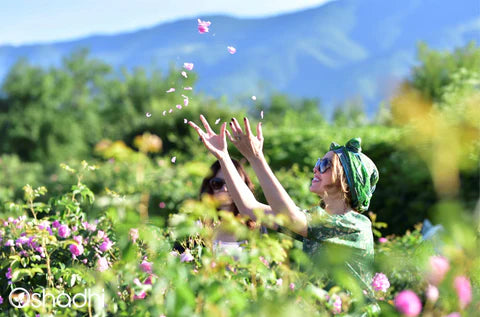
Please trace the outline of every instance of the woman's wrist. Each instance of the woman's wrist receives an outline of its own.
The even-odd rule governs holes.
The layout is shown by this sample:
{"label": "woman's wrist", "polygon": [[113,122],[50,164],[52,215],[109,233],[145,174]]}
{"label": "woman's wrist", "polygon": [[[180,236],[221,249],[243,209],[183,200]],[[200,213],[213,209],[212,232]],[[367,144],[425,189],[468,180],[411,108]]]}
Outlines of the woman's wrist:
{"label": "woman's wrist", "polygon": [[265,160],[265,158],[263,152],[259,152],[261,153],[251,155],[251,156],[245,158],[249,161],[250,165],[251,164],[254,162],[260,162],[264,160]]}
{"label": "woman's wrist", "polygon": [[218,157],[216,158],[220,161],[225,161],[231,158],[230,157],[230,156],[228,152],[227,151],[225,152],[220,153]]}

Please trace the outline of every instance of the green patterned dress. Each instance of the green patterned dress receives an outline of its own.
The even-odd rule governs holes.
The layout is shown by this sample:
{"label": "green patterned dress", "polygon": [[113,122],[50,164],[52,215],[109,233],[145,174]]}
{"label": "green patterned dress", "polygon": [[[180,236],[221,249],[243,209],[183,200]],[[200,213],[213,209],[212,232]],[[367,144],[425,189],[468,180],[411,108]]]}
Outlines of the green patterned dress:
{"label": "green patterned dress", "polygon": [[318,206],[308,210],[301,210],[306,214],[308,228],[307,233],[307,237],[300,236],[283,227],[279,226],[278,231],[289,235],[303,242],[303,251],[312,259],[320,259],[331,250],[343,250],[349,253],[344,263],[348,271],[361,283],[358,285],[369,292],[371,288],[370,283],[372,279],[371,267],[374,259],[374,246],[372,228],[372,224],[368,217],[354,211],[350,211],[341,215],[330,215],[322,208]]}
{"label": "green patterned dress", "polygon": [[307,217],[308,228],[307,233],[307,237],[303,238],[303,251],[312,258],[320,256],[324,253],[324,249],[330,246],[341,247],[336,249],[348,251],[349,255],[345,263],[348,271],[362,283],[361,287],[369,289],[372,276],[370,269],[373,263],[374,257],[374,245],[371,221],[365,215],[352,211],[346,213],[341,215],[330,215],[322,207],[316,207],[309,211],[304,211]]}

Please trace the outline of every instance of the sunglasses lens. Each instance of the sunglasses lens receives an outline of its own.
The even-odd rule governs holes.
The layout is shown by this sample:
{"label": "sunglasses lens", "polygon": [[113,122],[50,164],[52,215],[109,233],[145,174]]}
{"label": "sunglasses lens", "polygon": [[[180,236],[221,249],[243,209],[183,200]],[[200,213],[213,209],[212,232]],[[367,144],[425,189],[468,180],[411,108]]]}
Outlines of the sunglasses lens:
{"label": "sunglasses lens", "polygon": [[326,170],[331,167],[331,160],[329,159],[319,159],[316,164],[315,166],[316,170],[317,168],[321,174],[325,173]]}
{"label": "sunglasses lens", "polygon": [[212,188],[212,189],[217,190],[221,189],[225,183],[226,182],[222,179],[218,178],[214,178],[210,180],[210,184]]}

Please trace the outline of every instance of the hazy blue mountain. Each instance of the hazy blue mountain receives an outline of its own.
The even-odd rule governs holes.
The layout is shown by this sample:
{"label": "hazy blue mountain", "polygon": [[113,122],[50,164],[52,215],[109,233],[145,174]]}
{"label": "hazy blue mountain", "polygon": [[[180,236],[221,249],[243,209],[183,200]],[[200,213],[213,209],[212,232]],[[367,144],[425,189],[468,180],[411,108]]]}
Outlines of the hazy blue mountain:
{"label": "hazy blue mountain", "polygon": [[[196,90],[215,96],[244,97],[252,95],[265,96],[271,91],[284,92],[294,96],[320,98],[326,111],[330,113],[333,106],[349,98],[361,96],[367,105],[369,114],[373,112],[395,83],[409,75],[408,71],[415,62],[416,46],[419,41],[424,41],[434,49],[453,49],[475,39],[480,44],[480,5],[478,0],[448,1],[420,0],[387,1],[383,0],[338,0],[316,8],[273,17],[257,19],[242,19],[225,16],[202,16],[202,20],[211,20],[210,33],[198,34],[196,17],[163,24],[129,33],[93,36],[71,41],[14,47],[10,46],[0,46],[0,79],[4,78],[10,67],[21,57],[26,57],[35,65],[57,65],[62,57],[78,47],[89,47],[92,56],[102,59],[116,67],[158,67],[165,70],[173,63],[179,67],[185,62],[193,62],[199,77]],[[231,56],[227,51],[227,46],[237,47],[237,53]]]}

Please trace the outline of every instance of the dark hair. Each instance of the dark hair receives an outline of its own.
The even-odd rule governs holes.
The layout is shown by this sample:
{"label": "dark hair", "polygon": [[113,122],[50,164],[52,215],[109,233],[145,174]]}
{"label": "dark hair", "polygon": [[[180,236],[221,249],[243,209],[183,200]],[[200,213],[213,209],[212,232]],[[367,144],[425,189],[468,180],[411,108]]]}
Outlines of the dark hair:
{"label": "dark hair", "polygon": [[[199,198],[201,199],[202,195],[206,194],[213,195],[214,192],[209,183],[211,179],[215,177],[217,173],[221,168],[220,164],[217,159],[210,167],[210,171],[208,175],[203,179],[199,194]],[[237,160],[232,158],[232,161],[237,170],[240,175],[244,180],[248,188],[254,193],[254,184],[246,173],[242,163]],[[236,217],[239,213],[237,206],[233,203],[233,212]],[[251,228],[255,225],[255,221],[254,223],[250,218],[247,222],[247,226]]]}

